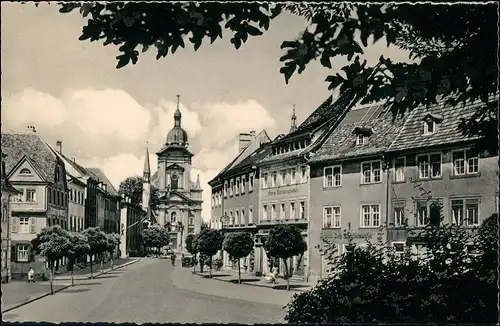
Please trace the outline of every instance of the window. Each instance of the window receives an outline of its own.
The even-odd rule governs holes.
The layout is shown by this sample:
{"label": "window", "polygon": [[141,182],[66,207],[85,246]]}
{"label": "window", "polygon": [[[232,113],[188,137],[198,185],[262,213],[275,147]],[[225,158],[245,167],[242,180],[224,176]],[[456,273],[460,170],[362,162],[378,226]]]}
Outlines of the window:
{"label": "window", "polygon": [[274,204],[272,204],[271,209],[271,219],[274,220],[276,219],[276,205]]}
{"label": "window", "polygon": [[269,178],[268,173],[264,173],[262,178],[263,180],[262,184],[262,188],[264,189],[268,188],[269,184]]}
{"label": "window", "polygon": [[249,173],[249,180],[248,187],[248,191],[251,192],[253,191],[254,183],[254,176],[252,172],[250,175]]}
{"label": "window", "polygon": [[417,226],[424,226],[428,224],[428,206],[427,201],[417,201]]}
{"label": "window", "polygon": [[282,170],[281,173],[281,185],[284,186],[288,184],[287,179],[287,170]]}
{"label": "window", "polygon": [[172,225],[173,224],[177,223],[176,212],[172,212],[171,215],[170,221]]}
{"label": "window", "polygon": [[233,215],[233,212],[231,211],[229,211],[229,225],[234,225],[235,223],[235,219]]}
{"label": "window", "polygon": [[362,163],[362,184],[368,184],[381,182],[381,161],[370,161],[372,162],[368,162]]}
{"label": "window", "polygon": [[285,210],[285,203],[281,203],[280,206],[280,219],[286,219]]}
{"label": "window", "polygon": [[194,217],[192,216],[191,215],[188,219],[188,226],[194,226]]}
{"label": "window", "polygon": [[394,182],[405,182],[405,167],[406,163],[405,161],[405,157],[401,157],[399,158],[395,158],[394,161]]}
{"label": "window", "polygon": [[224,197],[227,198],[228,194],[228,184],[226,180],[224,183]]}
{"label": "window", "polygon": [[28,262],[29,254],[29,245],[18,245],[17,248],[17,261],[22,262]]}
{"label": "window", "polygon": [[379,227],[380,225],[380,205],[378,204],[372,204],[370,205],[362,205],[361,208],[361,226],[364,227]]}
{"label": "window", "polygon": [[263,213],[262,218],[264,221],[268,220],[268,214],[267,205],[263,205],[263,211],[262,211]]}
{"label": "window", "polygon": [[296,185],[296,168],[291,168],[290,171],[290,184],[294,185],[295,183]]}
{"label": "window", "polygon": [[244,176],[242,176],[241,187],[240,193],[243,194],[246,192],[246,177]]}
{"label": "window", "polygon": [[240,188],[241,190],[240,183],[240,178],[238,178],[240,177],[236,178],[235,189],[235,195],[239,195],[240,193]]}
{"label": "window", "polygon": [[324,207],[323,214],[323,227],[326,228],[340,228],[341,226],[341,210],[340,206],[336,206],[334,207]]}
{"label": "window", "polygon": [[234,181],[232,178],[230,181],[229,193],[230,191],[229,195],[232,196],[234,195]]}
{"label": "window", "polygon": [[28,168],[24,168],[20,170],[19,174],[22,175],[30,175],[32,174],[31,170],[27,169]]}
{"label": "window", "polygon": [[248,214],[248,222],[249,224],[253,223],[253,207],[249,207]]}
{"label": "window", "polygon": [[393,206],[394,225],[395,227],[399,227],[403,226],[404,222],[404,209],[405,211],[404,203],[394,203]]}
{"label": "window", "polygon": [[212,193],[211,202],[212,200],[212,209],[215,205],[215,197]]}
{"label": "window", "polygon": [[434,121],[430,119],[425,121],[424,122],[424,135],[429,135],[434,133],[436,128],[435,121]]}
{"label": "window", "polygon": [[235,210],[235,223],[233,223],[237,225],[240,224],[240,212],[237,210]]}
{"label": "window", "polygon": [[429,154],[425,155],[417,155],[417,161],[419,173],[419,179],[433,178],[437,178],[441,176],[441,154]]}
{"label": "window", "polygon": [[453,199],[451,202],[451,209],[452,223],[456,225],[460,225],[475,226],[479,225],[478,211],[479,209],[479,199]]}
{"label": "window", "polygon": [[245,213],[245,211],[242,207],[241,211],[240,224],[244,224],[243,225],[247,224]]}
{"label": "window", "polygon": [[305,219],[306,218],[305,215],[305,202],[300,202],[299,211],[300,217],[301,219]]}
{"label": "window", "polygon": [[271,187],[276,187],[277,185],[277,172],[273,172],[272,175],[271,183]]}
{"label": "window", "polygon": [[393,250],[394,248],[394,253],[399,254],[403,254],[405,250],[405,242],[392,242]]}
{"label": "window", "polygon": [[30,230],[29,217],[19,217],[19,233],[30,233]]}
{"label": "window", "polygon": [[356,140],[356,145],[362,145],[366,143],[368,139],[368,137],[366,135],[358,134]]}
{"label": "window", "polygon": [[293,202],[291,202],[290,205],[290,219],[295,219],[296,217],[295,203]]}
{"label": "window", "polygon": [[456,151],[452,152],[453,160],[453,169],[454,175],[458,176],[463,175],[470,174],[474,174],[478,173],[478,165],[479,159],[477,155],[472,155],[469,151],[465,150]]}
{"label": "window", "polygon": [[303,166],[302,168],[301,166],[301,183],[306,183],[307,181],[307,167]]}
{"label": "window", "polygon": [[17,194],[17,196],[15,198],[15,202],[24,202],[24,192],[21,188],[20,190],[21,192]]}
{"label": "window", "polygon": [[342,166],[331,166],[329,167],[325,167],[324,170],[324,187],[340,187],[341,185]]}

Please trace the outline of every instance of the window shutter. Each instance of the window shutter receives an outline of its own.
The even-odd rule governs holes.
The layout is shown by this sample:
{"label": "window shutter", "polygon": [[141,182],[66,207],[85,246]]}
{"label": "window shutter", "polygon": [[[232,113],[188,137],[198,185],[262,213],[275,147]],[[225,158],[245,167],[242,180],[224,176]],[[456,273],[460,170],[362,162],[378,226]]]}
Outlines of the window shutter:
{"label": "window shutter", "polygon": [[12,245],[11,248],[11,261],[13,262],[17,262],[17,247],[16,245]]}
{"label": "window shutter", "polygon": [[30,233],[36,233],[36,219],[35,217],[32,217],[29,219]]}
{"label": "window shutter", "polygon": [[17,233],[18,231],[18,224],[19,222],[17,217],[12,217],[11,232],[13,233]]}
{"label": "window shutter", "polygon": [[35,262],[35,254],[33,248],[34,250],[33,246],[30,246],[29,249],[28,258],[28,262]]}

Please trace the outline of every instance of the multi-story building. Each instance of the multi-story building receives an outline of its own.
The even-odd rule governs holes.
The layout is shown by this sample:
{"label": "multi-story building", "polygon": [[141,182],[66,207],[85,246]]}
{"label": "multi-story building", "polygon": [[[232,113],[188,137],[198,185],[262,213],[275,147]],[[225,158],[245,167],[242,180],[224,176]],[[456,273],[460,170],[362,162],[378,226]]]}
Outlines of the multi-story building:
{"label": "multi-story building", "polygon": [[[212,188],[212,227],[217,228],[223,228],[224,232],[230,232],[245,231],[255,233],[257,229],[257,214],[259,195],[259,182],[258,178],[259,172],[255,164],[262,158],[267,156],[270,152],[271,148],[269,145],[270,139],[265,130],[256,135],[254,131],[239,135],[239,152],[235,159],[218,174],[209,184]],[[241,266],[246,266],[253,272],[254,267],[252,258],[254,255],[253,253],[247,257],[242,259]],[[236,267],[237,263],[229,259],[228,253],[224,252],[223,261],[225,267]],[[226,220],[222,226],[221,219],[224,216]]]}
{"label": "multi-story building", "polygon": [[311,274],[313,279],[324,277],[328,274],[326,263],[319,250],[329,246],[327,242],[335,244],[338,255],[344,252],[349,239],[344,239],[343,230],[349,230],[355,245],[362,246],[369,242],[376,243],[380,234],[382,241],[393,244],[396,251],[404,250],[409,230],[422,227],[428,223],[432,203],[441,204],[444,223],[457,223],[469,227],[475,226],[496,211],[498,194],[498,158],[485,153],[475,154],[469,149],[478,138],[465,137],[457,128],[462,118],[467,118],[478,108],[478,104],[455,107],[446,106],[441,102],[428,108],[420,107],[401,117],[394,117],[389,110],[378,104],[356,107],[347,113],[338,125],[332,126],[331,130],[318,145],[309,162],[311,169],[311,214],[314,218],[310,220]]}
{"label": "multi-story building", "polygon": [[157,223],[170,229],[171,247],[178,251],[184,251],[184,246],[187,235],[191,233],[199,233],[202,221],[201,215],[202,207],[202,190],[198,176],[196,182],[191,181],[191,167],[193,154],[189,149],[189,145],[187,132],[181,127],[181,120],[182,116],[179,107],[179,97],[178,95],[177,108],[174,114],[174,126],[167,135],[165,146],[160,151],[156,153],[158,158],[158,171],[151,178],[151,182],[158,190],[160,198],[160,202]]}
{"label": "multi-story building", "polygon": [[98,182],[97,193],[97,226],[106,233],[118,233],[120,221],[120,202],[121,198],[117,191],[101,169],[97,168],[86,168],[87,171],[91,173]]}
{"label": "multi-story building", "polygon": [[119,251],[118,256],[122,258],[126,258],[130,256],[137,256],[142,252],[141,235],[144,225],[143,223],[146,213],[139,204],[134,204],[129,197],[123,196],[120,205],[120,227],[119,232],[120,238]]}
{"label": "multi-story building", "polygon": [[65,166],[50,146],[41,139],[36,132],[32,131],[28,133],[12,133],[2,134],[2,152],[7,154],[5,164],[7,176],[13,186],[20,191],[11,202],[11,233],[12,241],[11,250],[12,274],[19,273],[26,273],[29,265],[44,264],[40,261],[35,261],[35,256],[31,251],[31,241],[44,227],[58,224],[66,228],[68,212],[68,197]]}
{"label": "multi-story building", "polygon": [[[403,126],[403,119],[393,120],[393,116],[389,109],[384,109],[383,104],[371,104],[352,108],[344,107],[348,112],[339,124],[327,135],[309,160],[311,172],[310,191],[311,191],[310,212],[312,217],[309,225],[310,247],[311,281],[327,276],[329,268],[326,257],[319,254],[332,245],[336,247],[336,254],[340,255],[348,249],[347,245],[350,241],[359,246],[367,245],[368,241],[376,242],[384,225],[387,211],[388,167],[385,153]],[[344,230],[348,230],[353,239],[345,238]],[[385,233],[381,236],[385,239]]]}
{"label": "multi-story building", "polygon": [[[442,223],[457,224],[469,229],[480,225],[482,221],[498,211],[498,158],[497,153],[478,152],[473,150],[474,144],[482,140],[478,137],[468,137],[463,135],[458,126],[462,119],[466,119],[476,112],[481,106],[480,102],[452,107],[442,101],[428,108],[418,108],[414,110],[405,123],[398,136],[389,149],[388,158],[391,165],[388,208],[388,241],[393,244],[396,250],[403,250],[408,236],[408,230],[420,228],[430,222],[429,217],[432,203],[438,203],[441,208]],[[489,99],[498,101],[498,95]]]}
{"label": "multi-story building", "polygon": [[11,245],[10,221],[11,217],[10,200],[11,196],[15,196],[18,192],[9,182],[5,168],[5,160],[6,154],[2,153],[1,162],[1,202],[1,241],[2,239],[1,248],[1,280],[3,284],[11,281],[11,268],[10,263]]}

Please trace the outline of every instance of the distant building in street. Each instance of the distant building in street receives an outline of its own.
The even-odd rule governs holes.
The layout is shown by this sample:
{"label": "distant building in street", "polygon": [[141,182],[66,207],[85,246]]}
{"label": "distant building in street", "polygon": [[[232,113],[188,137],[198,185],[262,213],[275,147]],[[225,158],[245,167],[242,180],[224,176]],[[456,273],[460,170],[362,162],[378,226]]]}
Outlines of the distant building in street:
{"label": "distant building in street", "polygon": [[118,233],[120,221],[120,202],[121,198],[117,191],[101,169],[97,168],[86,168],[87,171],[91,173],[98,182],[97,191],[97,226],[106,233]]}
{"label": "distant building in street", "polygon": [[11,200],[12,217],[11,224],[12,243],[11,248],[12,273],[26,273],[29,265],[33,265],[35,258],[31,250],[31,241],[43,228],[57,224],[67,229],[68,209],[68,198],[65,165],[48,144],[43,141],[33,130],[27,133],[10,133],[2,134],[2,153],[7,154],[5,164],[8,180],[21,192]]}
{"label": "distant building in street", "polygon": [[191,167],[193,154],[190,152],[187,132],[181,127],[181,120],[182,116],[179,107],[179,97],[178,95],[177,108],[174,114],[174,127],[168,132],[165,145],[160,151],[156,153],[158,157],[158,170],[151,178],[151,183],[159,190],[160,202],[157,223],[170,229],[170,236],[173,249],[180,251],[184,251],[185,240],[188,234],[199,233],[202,221],[201,215],[202,207],[202,191],[198,176],[196,183],[191,181]]}
{"label": "distant building in street", "polygon": [[12,196],[16,196],[18,192],[10,183],[7,176],[5,165],[5,160],[6,155],[2,152],[1,163],[1,173],[0,171],[1,178],[1,241],[2,239],[1,250],[2,254],[1,259],[1,282],[4,283],[10,282],[11,278],[11,268],[10,264],[11,250],[11,242],[10,223],[11,215],[10,200]]}
{"label": "distant building in street", "polygon": [[[257,232],[257,213],[259,198],[259,172],[255,164],[262,158],[266,156],[270,153],[271,148],[269,144],[271,140],[265,130],[256,135],[254,131],[247,134],[239,134],[239,152],[235,159],[222,170],[209,184],[212,188],[212,217],[211,226],[214,228],[223,228],[224,232],[232,232],[245,231],[255,233]],[[255,266],[254,252],[247,257],[242,259],[241,266],[247,266],[253,273]],[[228,254],[224,252],[223,262],[225,267],[237,268],[237,263],[230,260]],[[223,216],[227,217],[226,224],[222,225],[221,220]]]}
{"label": "distant building in street", "polygon": [[143,221],[145,220],[146,213],[139,205],[132,203],[130,198],[123,196],[120,205],[120,225],[118,234],[120,235],[119,254],[120,258],[126,258],[132,256],[138,256],[142,250],[141,233],[144,227]]}

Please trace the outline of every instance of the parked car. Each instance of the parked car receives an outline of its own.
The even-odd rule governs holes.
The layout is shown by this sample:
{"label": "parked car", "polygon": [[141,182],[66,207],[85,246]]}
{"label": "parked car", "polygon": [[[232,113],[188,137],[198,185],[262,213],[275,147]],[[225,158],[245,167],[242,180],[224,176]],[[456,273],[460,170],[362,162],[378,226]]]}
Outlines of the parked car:
{"label": "parked car", "polygon": [[181,266],[184,267],[193,267],[195,265],[196,261],[195,262],[195,257],[191,255],[186,255],[186,253],[182,259]]}

